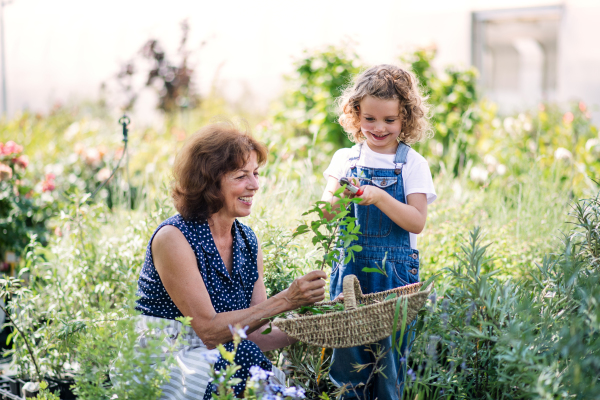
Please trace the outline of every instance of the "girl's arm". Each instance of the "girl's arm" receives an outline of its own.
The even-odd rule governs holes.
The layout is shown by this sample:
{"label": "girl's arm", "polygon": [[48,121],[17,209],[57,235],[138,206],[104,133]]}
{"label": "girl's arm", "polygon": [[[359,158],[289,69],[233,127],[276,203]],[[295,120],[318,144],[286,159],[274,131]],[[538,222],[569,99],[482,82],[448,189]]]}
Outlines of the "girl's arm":
{"label": "girl's arm", "polygon": [[[232,340],[232,334],[229,329],[229,325],[239,324],[243,327],[249,326],[249,334],[267,323],[267,319],[282,312],[292,310],[303,305],[308,305],[324,299],[326,274],[322,271],[313,271],[302,277],[296,279],[289,288],[266,300],[247,309],[221,313],[216,313],[198,268],[194,252],[180,230],[173,226],[167,225],[159,230],[153,239],[151,249],[154,264],[161,280],[170,297],[184,316],[192,317],[191,326],[207,347],[212,348]],[[253,297],[257,290],[255,286]]]}
{"label": "girl's arm", "polygon": [[[340,187],[338,179],[332,176],[329,176],[326,187],[321,199],[323,201],[328,202],[332,205],[339,199],[333,195]],[[323,209],[325,219],[326,218],[329,222],[333,217],[333,215],[328,213]],[[346,192],[349,193],[351,192]]]}
{"label": "girl's arm", "polygon": [[427,216],[427,196],[423,193],[414,193],[407,196],[407,204],[400,202],[383,190],[375,186],[365,185],[360,187],[365,192],[359,197],[363,199],[358,205],[375,205],[394,222],[399,226],[409,232],[417,234],[421,233],[424,228]]}

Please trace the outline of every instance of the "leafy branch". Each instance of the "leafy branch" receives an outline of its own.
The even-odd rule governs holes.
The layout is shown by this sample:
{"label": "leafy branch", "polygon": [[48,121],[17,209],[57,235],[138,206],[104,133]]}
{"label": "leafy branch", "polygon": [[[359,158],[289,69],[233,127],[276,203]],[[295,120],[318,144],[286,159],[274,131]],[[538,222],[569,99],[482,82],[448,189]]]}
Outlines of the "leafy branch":
{"label": "leafy branch", "polygon": [[345,184],[334,193],[334,197],[339,199],[335,202],[317,201],[314,206],[302,215],[316,215],[318,219],[299,225],[293,233],[293,237],[295,237],[309,232],[313,233],[312,243],[323,251],[324,254],[320,266],[321,271],[326,264],[333,268],[334,262],[338,261],[342,251],[346,254],[344,259],[344,263],[354,259],[354,252],[360,252],[363,248],[359,245],[352,245],[353,242],[357,240],[360,233],[360,226],[356,224],[356,218],[350,216],[349,207],[351,203],[358,203],[363,199],[357,198],[348,198],[340,197],[345,189]]}
{"label": "leafy branch", "polygon": [[[26,291],[21,285],[22,280],[11,277],[7,279],[0,279],[0,298],[6,298],[9,296],[19,296]],[[38,381],[42,382],[42,377],[39,366],[37,362],[36,357],[24,331],[18,326],[9,310],[0,303],[0,308],[5,314],[8,320],[22,337],[30,354],[32,360],[35,367],[38,378]]]}

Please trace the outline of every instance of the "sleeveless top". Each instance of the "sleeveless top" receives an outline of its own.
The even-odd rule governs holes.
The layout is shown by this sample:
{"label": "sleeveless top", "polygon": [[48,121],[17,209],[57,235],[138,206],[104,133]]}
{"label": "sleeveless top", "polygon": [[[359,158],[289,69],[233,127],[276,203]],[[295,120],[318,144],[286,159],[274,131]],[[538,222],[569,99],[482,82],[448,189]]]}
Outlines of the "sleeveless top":
{"label": "sleeveless top", "polygon": [[227,271],[214,242],[210,229],[206,221],[185,220],[179,213],[161,223],[155,231],[150,240],[147,247],[145,261],[139,276],[137,294],[139,298],[135,309],[146,315],[169,319],[174,319],[182,315],[167,292],[154,265],[151,250],[152,241],[157,232],[166,225],[173,225],[182,232],[195,254],[199,271],[209,294],[213,307],[217,313],[232,311],[249,308],[255,283],[258,278],[257,262],[258,244],[256,236],[250,228],[236,220],[232,226],[233,244],[233,266],[231,276]]}

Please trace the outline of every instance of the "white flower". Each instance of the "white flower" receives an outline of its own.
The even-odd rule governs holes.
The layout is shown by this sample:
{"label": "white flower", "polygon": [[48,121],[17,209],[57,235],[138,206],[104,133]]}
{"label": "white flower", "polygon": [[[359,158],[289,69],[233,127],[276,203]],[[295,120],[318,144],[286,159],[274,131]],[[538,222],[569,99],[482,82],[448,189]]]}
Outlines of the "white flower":
{"label": "white flower", "polygon": [[480,167],[474,166],[470,171],[470,177],[472,181],[479,184],[483,184],[488,178],[488,172],[487,170]]}
{"label": "white flower", "polygon": [[495,172],[498,164],[497,160],[493,155],[489,154],[484,157],[484,163],[487,167],[487,172],[491,173]]}
{"label": "white flower", "polygon": [[554,158],[557,160],[565,160],[567,161],[572,160],[573,156],[571,152],[563,147],[560,147],[555,150],[554,154]]}
{"label": "white flower", "polygon": [[507,171],[507,167],[503,164],[499,164],[496,168],[496,171],[498,175],[504,175]]}
{"label": "white flower", "polygon": [[219,350],[215,349],[211,350],[209,350],[202,353],[201,352],[201,357],[207,362],[213,364],[217,362],[220,356],[220,354]]}
{"label": "white flower", "polygon": [[245,326],[247,327],[237,329],[231,325],[229,325],[229,329],[233,336],[237,335],[241,338],[243,339],[247,339],[247,335],[246,332],[249,328],[249,326]]}

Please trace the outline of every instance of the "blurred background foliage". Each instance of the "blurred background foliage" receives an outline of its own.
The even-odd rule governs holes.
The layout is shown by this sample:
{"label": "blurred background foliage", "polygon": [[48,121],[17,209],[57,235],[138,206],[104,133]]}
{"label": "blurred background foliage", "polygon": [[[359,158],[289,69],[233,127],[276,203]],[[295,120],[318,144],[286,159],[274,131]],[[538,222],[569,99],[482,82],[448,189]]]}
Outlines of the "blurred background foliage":
{"label": "blurred background foliage", "polygon": [[[416,377],[406,391],[421,398],[444,398],[449,395],[465,398],[557,398],[596,393],[600,362],[596,310],[600,297],[594,286],[579,283],[597,276],[598,256],[593,246],[597,234],[598,205],[591,200],[577,203],[578,199],[595,199],[600,177],[600,137],[586,104],[578,101],[568,105],[545,104],[513,115],[500,115],[478,90],[476,70],[450,66],[441,71],[432,67],[436,48],[424,48],[399,56],[398,61],[414,71],[432,107],[433,137],[414,146],[430,163],[439,199],[429,207],[427,228],[419,237],[422,279],[439,272],[437,298],[431,300],[409,363]],[[270,296],[287,287],[294,278],[310,270],[320,256],[306,239],[290,237],[302,214],[321,194],[325,184],[322,173],[336,150],[351,143],[336,121],[335,99],[356,74],[366,67],[349,45],[306,51],[295,65],[295,72],[287,77],[286,90],[267,115],[253,113],[225,101],[216,87],[199,101],[158,102],[158,108],[165,112],[162,122],[145,127],[132,120],[126,162],[91,202],[86,199],[108,176],[123,154],[122,130],[117,121],[120,114],[109,108],[103,99],[57,107],[47,116],[28,112],[0,121],[0,251],[14,251],[20,258],[17,268],[30,287],[20,298],[14,317],[35,340],[43,373],[53,376],[75,374],[81,398],[110,398],[115,392],[106,384],[110,362],[128,342],[127,335],[111,338],[111,329],[133,329],[118,324],[132,314],[131,304],[148,237],[158,222],[173,213],[167,189],[174,157],[185,138],[216,116],[244,117],[269,150],[269,161],[261,172],[261,186],[252,215],[244,220],[258,234],[264,252],[266,286]],[[271,355],[276,364],[291,371],[290,379],[315,397],[320,390],[329,390],[324,367],[318,384],[320,349],[300,345]],[[13,337],[13,359],[23,376],[32,376],[32,367],[20,336]],[[587,204],[586,212],[577,211],[577,204]],[[483,256],[481,242],[489,244]],[[463,323],[472,307],[469,323]]]}

